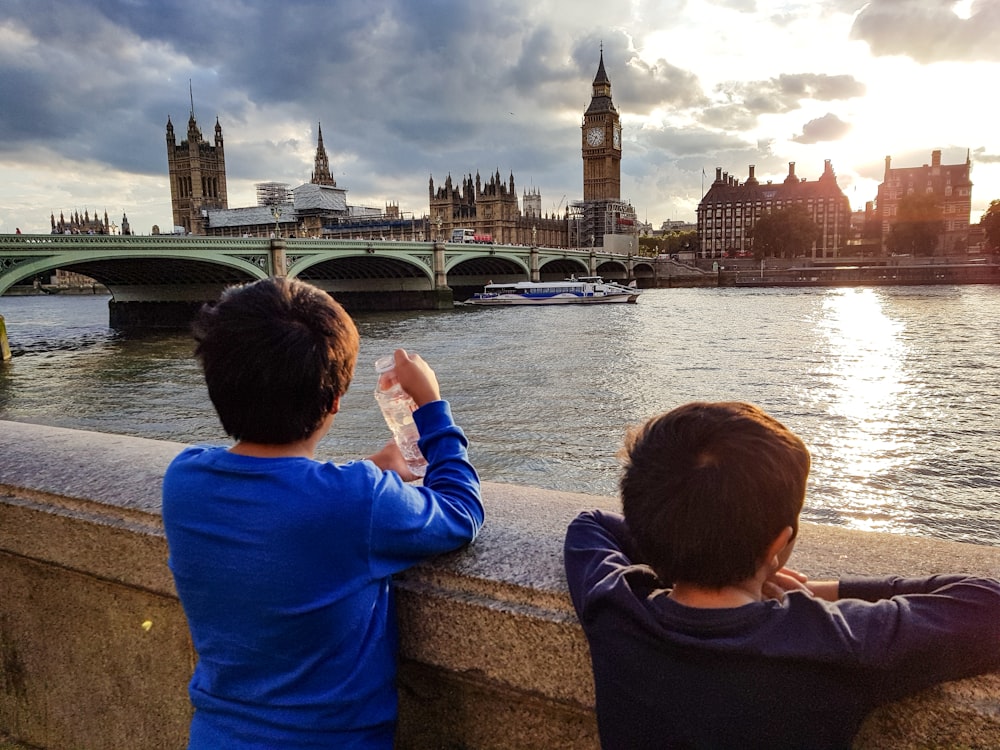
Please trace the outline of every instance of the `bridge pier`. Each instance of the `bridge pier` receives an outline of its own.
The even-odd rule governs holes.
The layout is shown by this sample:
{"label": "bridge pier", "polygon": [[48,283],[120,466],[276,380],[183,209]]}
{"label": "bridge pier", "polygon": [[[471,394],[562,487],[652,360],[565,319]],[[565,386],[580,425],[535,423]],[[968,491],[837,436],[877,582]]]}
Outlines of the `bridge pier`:
{"label": "bridge pier", "polygon": [[269,252],[269,259],[271,275],[275,277],[283,277],[287,275],[286,249],[286,240],[279,238],[270,239]]}
{"label": "bridge pier", "polygon": [[200,301],[130,301],[122,302],[111,299],[108,304],[109,308],[109,326],[115,330],[132,329],[173,329],[178,330],[187,329],[204,302]]}
{"label": "bridge pier", "polygon": [[405,290],[378,292],[335,291],[329,292],[345,309],[348,313],[363,312],[379,312],[405,310],[441,310],[454,308],[453,292],[450,288],[446,288],[422,291],[416,290]]}
{"label": "bridge pier", "polygon": [[9,360],[12,356],[7,336],[4,317],[0,314],[0,362]]}

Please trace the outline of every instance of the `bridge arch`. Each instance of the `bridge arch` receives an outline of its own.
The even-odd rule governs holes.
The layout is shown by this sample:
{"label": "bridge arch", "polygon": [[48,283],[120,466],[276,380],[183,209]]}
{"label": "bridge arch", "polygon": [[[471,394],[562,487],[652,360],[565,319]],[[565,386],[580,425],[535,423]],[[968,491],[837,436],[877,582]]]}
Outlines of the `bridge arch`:
{"label": "bridge arch", "polygon": [[89,254],[85,257],[60,253],[37,257],[13,267],[0,281],[0,294],[16,284],[31,280],[45,273],[59,269],[80,273],[107,287],[115,301],[129,301],[153,298],[159,301],[166,300],[214,299],[225,286],[267,277],[266,254],[257,257],[213,256],[206,258],[195,258],[189,253],[161,252],[158,257],[110,251]]}
{"label": "bridge arch", "polygon": [[638,280],[646,280],[647,284],[639,284],[642,286],[655,286],[656,273],[652,261],[648,260],[634,262],[631,273],[634,279]]}
{"label": "bridge arch", "polygon": [[318,255],[289,258],[288,275],[302,279],[333,293],[339,292],[382,291],[389,289],[400,289],[428,291],[433,289],[434,280],[432,268],[411,256],[391,256],[362,251],[334,256]]}
{"label": "bridge arch", "polygon": [[539,268],[539,281],[558,281],[574,276],[590,276],[590,270],[584,258],[558,257],[540,261]]}
{"label": "bridge arch", "polygon": [[595,270],[597,275],[601,276],[606,279],[621,281],[628,281],[630,275],[628,266],[625,262],[617,260],[606,260],[598,264]]}

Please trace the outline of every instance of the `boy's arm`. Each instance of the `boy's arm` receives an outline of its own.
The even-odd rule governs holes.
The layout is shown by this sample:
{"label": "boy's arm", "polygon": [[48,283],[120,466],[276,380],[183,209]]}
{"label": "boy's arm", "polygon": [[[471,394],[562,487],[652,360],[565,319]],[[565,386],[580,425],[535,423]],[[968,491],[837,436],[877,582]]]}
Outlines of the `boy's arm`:
{"label": "boy's arm", "polygon": [[1000,581],[957,575],[944,575],[919,579],[894,577],[879,579],[846,577],[841,580],[841,600],[835,605],[850,627],[865,662],[886,670],[887,678],[911,689],[1000,669]]}
{"label": "boy's arm", "polygon": [[422,486],[408,486],[396,472],[380,472],[376,481],[371,534],[373,571],[378,577],[395,573],[431,556],[456,549],[474,539],[484,520],[479,478],[467,456],[467,438],[454,422],[447,401],[435,400],[417,409],[413,415],[420,434],[420,448],[429,462]]}
{"label": "boy's arm", "polygon": [[[619,574],[634,566],[635,543],[623,517],[619,514],[597,510],[581,512],[568,526],[564,546],[564,557],[567,580],[571,596],[578,615],[582,618],[588,600],[610,591],[617,584]],[[653,574],[649,570],[649,582],[652,588],[658,585]]]}

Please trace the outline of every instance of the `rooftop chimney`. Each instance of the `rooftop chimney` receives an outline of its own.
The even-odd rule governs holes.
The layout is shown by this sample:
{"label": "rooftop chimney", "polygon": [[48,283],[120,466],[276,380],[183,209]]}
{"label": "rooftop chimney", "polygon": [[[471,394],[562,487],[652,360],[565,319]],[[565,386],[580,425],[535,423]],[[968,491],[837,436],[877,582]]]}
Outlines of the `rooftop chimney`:
{"label": "rooftop chimney", "polygon": [[937,167],[941,165],[941,150],[933,150],[932,153],[932,166]]}

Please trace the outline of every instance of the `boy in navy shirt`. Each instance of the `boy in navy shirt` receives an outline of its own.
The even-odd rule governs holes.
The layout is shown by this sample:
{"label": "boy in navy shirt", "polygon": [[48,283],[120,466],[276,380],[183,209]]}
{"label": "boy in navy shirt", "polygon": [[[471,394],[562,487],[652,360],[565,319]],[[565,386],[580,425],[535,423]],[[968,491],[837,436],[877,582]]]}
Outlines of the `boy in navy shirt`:
{"label": "boy in navy shirt", "polygon": [[568,528],[564,559],[572,600],[589,642],[594,672],[599,730],[604,749],[689,748],[848,748],[870,709],[936,683],[1000,669],[1000,581],[953,575],[918,578],[847,578],[816,583],[785,567],[794,546],[810,463],[809,451],[796,435],[755,406],[743,403],[692,403],[652,419],[628,436],[620,488],[624,515],[595,511],[581,514]]}

